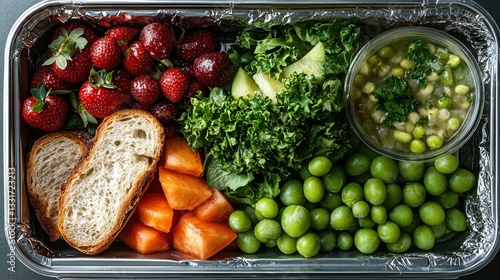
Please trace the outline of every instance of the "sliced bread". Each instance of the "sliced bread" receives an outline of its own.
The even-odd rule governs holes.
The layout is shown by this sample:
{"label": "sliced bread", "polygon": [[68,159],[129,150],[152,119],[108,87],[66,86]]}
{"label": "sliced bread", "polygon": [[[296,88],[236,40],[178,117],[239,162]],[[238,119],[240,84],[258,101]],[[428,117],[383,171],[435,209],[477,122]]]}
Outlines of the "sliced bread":
{"label": "sliced bread", "polygon": [[47,233],[51,241],[56,241],[61,236],[58,229],[59,201],[61,190],[63,184],[77,164],[80,159],[87,151],[87,144],[90,139],[90,135],[81,133],[67,132],[55,132],[46,135],[40,138],[35,141],[29,154],[28,154],[26,179],[28,196],[41,226]]}
{"label": "sliced bread", "polygon": [[159,121],[151,114],[145,111],[133,109],[126,109],[118,111],[104,119],[97,129],[95,137],[91,141],[91,146],[87,154],[73,171],[64,185],[60,199],[59,208],[59,231],[66,242],[76,249],[86,254],[93,255],[98,254],[107,249],[118,235],[148,187],[155,174],[157,166],[163,150],[165,136],[163,128]]}

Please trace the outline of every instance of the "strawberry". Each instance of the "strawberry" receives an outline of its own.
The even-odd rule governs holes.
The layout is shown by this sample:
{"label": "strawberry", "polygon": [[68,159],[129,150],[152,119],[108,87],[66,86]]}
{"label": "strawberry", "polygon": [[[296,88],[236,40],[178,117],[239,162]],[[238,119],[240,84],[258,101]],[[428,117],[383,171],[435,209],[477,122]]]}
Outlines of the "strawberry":
{"label": "strawberry", "polygon": [[82,28],[83,32],[82,37],[84,37],[87,41],[89,45],[90,45],[99,38],[96,34],[91,28],[84,24],[76,22],[67,22],[55,29],[51,36],[51,41],[53,41],[60,37],[63,32],[63,28],[67,32],[69,33],[78,28]]}
{"label": "strawberry", "polygon": [[160,83],[162,91],[165,96],[170,102],[176,103],[180,101],[189,88],[190,78],[182,69],[173,67],[164,72],[160,79]]}
{"label": "strawberry", "polygon": [[98,71],[92,70],[88,81],[84,82],[80,89],[79,94],[80,100],[83,105],[89,114],[97,118],[104,118],[116,111],[123,105],[123,100],[120,91],[111,83],[112,79],[112,72],[108,72],[105,70]]}
{"label": "strawberry", "polygon": [[175,45],[176,37],[175,33],[173,29],[170,25],[163,23],[158,22],[154,22],[147,25],[141,30],[140,35],[140,40],[146,49],[153,58],[160,60],[168,58],[173,50]]}
{"label": "strawberry", "polygon": [[120,68],[113,71],[112,78],[112,84],[116,86],[120,90],[124,104],[130,104],[135,101],[130,90],[130,86],[133,79],[133,78],[128,72],[123,69]]}
{"label": "strawberry", "polygon": [[38,129],[49,132],[56,131],[62,128],[66,119],[68,112],[68,104],[66,100],[59,96],[51,94],[51,89],[46,90],[44,85],[42,82],[39,86],[31,90],[32,96],[27,98],[23,103],[22,112],[22,116],[27,123],[31,126]]}
{"label": "strawberry", "polygon": [[60,66],[56,63],[52,64],[52,68],[56,74],[64,80],[70,83],[80,83],[88,79],[89,74],[92,67],[92,63],[90,59],[90,55],[88,47],[76,55],[64,66]]}
{"label": "strawberry", "polygon": [[134,27],[124,26],[116,26],[111,28],[106,32],[106,36],[114,37],[118,42],[122,51],[126,51],[131,41],[134,40],[139,32],[139,29]]}
{"label": "strawberry", "polygon": [[50,66],[42,66],[37,69],[33,75],[30,86],[33,88],[37,88],[42,82],[46,89],[50,89],[54,91],[57,90],[65,90],[70,88],[70,85],[59,77],[52,69]]}
{"label": "strawberry", "polygon": [[168,101],[158,101],[151,105],[151,106],[149,110],[162,124],[166,124],[174,120],[177,116],[179,112],[179,110],[176,105]]}
{"label": "strawberry", "polygon": [[68,83],[78,83],[82,82],[88,78],[89,72],[92,66],[88,44],[88,40],[84,37],[85,29],[81,27],[74,29],[70,32],[63,28],[61,30],[61,35],[51,42],[49,49],[52,56],[43,63],[43,65],[51,65],[55,73]]}
{"label": "strawberry", "polygon": [[146,50],[143,45],[140,41],[134,41],[129,47],[125,53],[122,63],[124,68],[131,74],[135,76],[142,74],[146,74],[151,71],[153,67],[155,62],[153,58],[149,54]]}
{"label": "strawberry", "polygon": [[188,90],[186,94],[187,97],[191,98],[196,97],[200,92],[202,95],[203,96],[208,96],[209,91],[208,90],[207,86],[197,80],[193,80],[190,85]]}
{"label": "strawberry", "polygon": [[183,38],[176,47],[176,51],[179,57],[184,59],[189,62],[193,62],[195,59],[203,54],[211,52],[219,52],[221,48],[221,42],[216,34],[208,30],[204,29],[200,29],[187,34]]}
{"label": "strawberry", "polygon": [[105,36],[100,38],[93,43],[90,48],[90,58],[95,67],[100,69],[111,70],[115,69],[121,62],[122,58],[122,52],[117,40],[113,37],[109,36]]}
{"label": "strawberry", "polygon": [[142,105],[146,105],[147,106],[153,104],[157,100],[161,93],[161,89],[159,84],[157,80],[148,74],[143,74],[134,78],[131,83],[130,88],[132,94],[136,101]]}
{"label": "strawberry", "polygon": [[193,66],[196,78],[202,83],[210,87],[218,87],[223,85],[231,81],[235,73],[235,67],[229,59],[225,54],[214,52],[206,53],[195,59]]}

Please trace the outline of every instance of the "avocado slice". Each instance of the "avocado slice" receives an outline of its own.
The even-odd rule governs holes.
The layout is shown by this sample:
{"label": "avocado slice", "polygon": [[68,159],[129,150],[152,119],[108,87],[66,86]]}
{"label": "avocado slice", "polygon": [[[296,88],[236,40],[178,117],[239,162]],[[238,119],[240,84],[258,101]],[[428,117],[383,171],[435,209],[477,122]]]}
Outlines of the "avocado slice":
{"label": "avocado slice", "polygon": [[318,42],[307,54],[300,59],[284,68],[281,74],[282,79],[288,78],[294,73],[304,73],[308,75],[314,75],[316,82],[319,83],[323,81],[324,69],[324,64],[326,57],[324,45],[322,42]]}
{"label": "avocado slice", "polygon": [[241,97],[245,97],[259,90],[259,86],[255,83],[251,76],[246,73],[242,68],[239,68],[234,76],[231,91],[231,93],[234,99],[237,99]]}

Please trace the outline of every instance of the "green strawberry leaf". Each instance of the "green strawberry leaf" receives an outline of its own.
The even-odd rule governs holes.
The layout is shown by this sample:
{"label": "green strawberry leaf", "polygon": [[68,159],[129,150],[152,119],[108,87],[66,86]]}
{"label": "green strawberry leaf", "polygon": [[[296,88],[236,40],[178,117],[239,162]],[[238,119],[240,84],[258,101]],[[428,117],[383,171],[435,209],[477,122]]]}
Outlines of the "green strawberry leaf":
{"label": "green strawberry leaf", "polygon": [[31,89],[30,92],[34,98],[38,101],[39,101],[43,102],[48,94],[48,93],[43,82],[41,82],[38,86],[38,87]]}
{"label": "green strawberry leaf", "polygon": [[[70,32],[69,36],[65,36],[74,39],[76,39],[80,37],[84,34],[84,29],[81,27],[79,27],[74,29]],[[62,30],[66,31],[66,35],[67,34],[67,30],[66,30],[63,28]]]}
{"label": "green strawberry leaf", "polygon": [[58,56],[55,58],[55,62],[57,66],[61,69],[66,69],[67,65],[67,59],[62,56]]}
{"label": "green strawberry leaf", "polygon": [[32,107],[33,111],[38,113],[39,112],[44,108],[45,104],[45,102],[43,101],[37,101]]}

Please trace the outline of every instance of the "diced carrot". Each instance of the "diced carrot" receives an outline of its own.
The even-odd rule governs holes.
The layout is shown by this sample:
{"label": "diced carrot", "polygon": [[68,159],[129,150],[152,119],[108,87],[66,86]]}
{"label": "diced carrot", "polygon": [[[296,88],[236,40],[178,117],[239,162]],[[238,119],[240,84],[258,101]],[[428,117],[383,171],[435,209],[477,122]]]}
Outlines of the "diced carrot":
{"label": "diced carrot", "polygon": [[191,210],[205,201],[212,195],[210,188],[202,178],[187,174],[184,174],[159,166],[159,179],[164,193],[171,208],[177,210]]}
{"label": "diced carrot", "polygon": [[237,235],[227,224],[216,222],[201,221],[193,212],[189,212],[181,217],[180,222],[172,229],[173,241],[173,249],[186,253],[200,259],[205,260],[211,257],[229,245],[236,239]]}
{"label": "diced carrot", "polygon": [[172,226],[173,216],[174,215],[173,210],[169,205],[166,199],[164,194],[160,193],[146,193],[139,203],[137,207],[136,212],[141,222],[150,227],[155,228],[155,229],[166,233],[170,232]]}
{"label": "diced carrot", "polygon": [[227,223],[229,217],[234,210],[232,205],[222,192],[214,188],[211,188],[212,193],[211,197],[201,204],[194,208],[194,211],[198,217],[202,220],[207,221],[215,221],[220,222]]}
{"label": "diced carrot", "polygon": [[155,252],[171,250],[172,246],[169,234],[166,233],[147,226],[142,223],[136,215],[133,215],[129,220],[125,226],[120,233],[119,236],[120,239],[133,250],[142,254],[146,254]]}
{"label": "diced carrot", "polygon": [[164,153],[160,163],[160,166],[179,172],[179,173],[188,174],[199,177],[203,171],[203,167],[200,152],[188,146],[186,139],[178,137],[174,137],[165,139]]}

